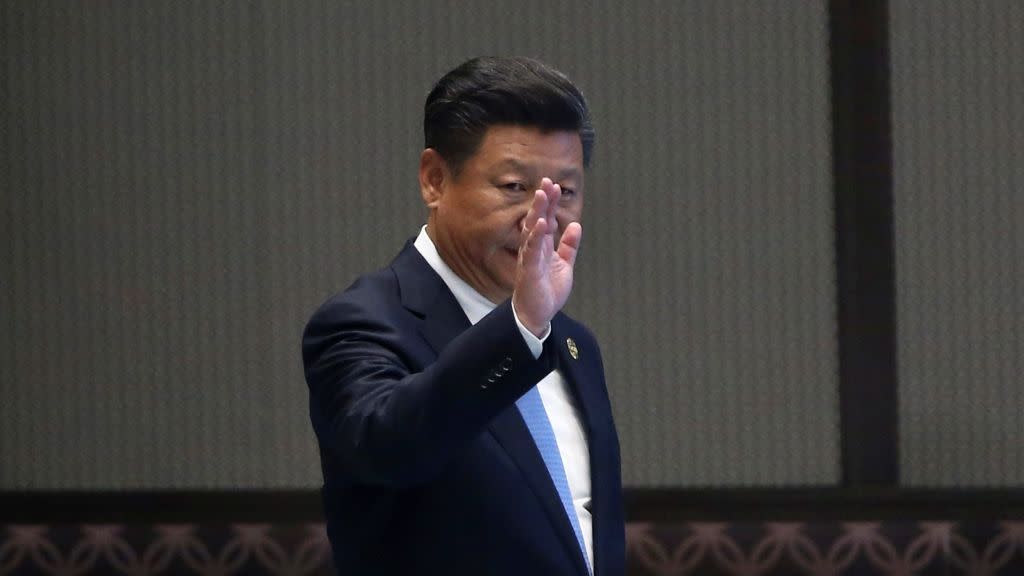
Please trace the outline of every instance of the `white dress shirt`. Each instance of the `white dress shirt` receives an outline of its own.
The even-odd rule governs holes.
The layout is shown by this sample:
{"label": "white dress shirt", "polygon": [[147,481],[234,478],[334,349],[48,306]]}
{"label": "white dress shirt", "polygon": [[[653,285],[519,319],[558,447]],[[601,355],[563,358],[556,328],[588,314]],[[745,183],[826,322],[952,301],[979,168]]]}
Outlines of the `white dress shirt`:
{"label": "white dress shirt", "polygon": [[[563,375],[555,369],[536,384],[545,409],[553,429],[566,475],[574,507],[582,534],[591,570],[594,566],[593,548],[592,517],[588,508],[591,500],[591,482],[589,453],[587,440],[578,408]],[[439,275],[455,297],[471,324],[475,324],[495,308],[496,304],[486,298],[453,272],[440,256],[424,225],[414,243],[415,247],[428,263]],[[518,327],[535,358],[540,356],[544,340],[550,335],[550,325],[545,332],[544,337],[539,339],[528,330],[515,316]]]}

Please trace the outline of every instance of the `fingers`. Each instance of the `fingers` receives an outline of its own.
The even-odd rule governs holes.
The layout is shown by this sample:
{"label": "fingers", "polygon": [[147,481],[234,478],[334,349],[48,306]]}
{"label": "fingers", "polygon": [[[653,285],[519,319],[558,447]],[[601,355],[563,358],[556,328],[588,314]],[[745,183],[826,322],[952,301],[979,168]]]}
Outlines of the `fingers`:
{"label": "fingers", "polygon": [[580,246],[582,234],[582,226],[577,222],[572,222],[566,228],[561,237],[557,251],[559,257],[567,263],[570,267],[574,267],[575,260]]}
{"label": "fingers", "polygon": [[539,254],[544,241],[544,237],[548,232],[548,224],[547,220],[543,218],[539,218],[531,230],[524,245],[524,250],[529,254]]}
{"label": "fingers", "polygon": [[536,190],[531,205],[523,222],[522,236],[520,244],[522,251],[530,251],[533,255],[539,252],[532,252],[543,247],[537,243],[543,240],[545,235],[555,236],[558,227],[556,215],[561,195],[561,188],[549,178],[543,178],[541,182],[541,188]]}
{"label": "fingers", "polygon": [[556,212],[559,202],[561,194],[561,190],[560,185],[555,183],[550,178],[542,178],[541,189],[545,194],[547,202],[546,211],[543,217],[551,224],[549,233],[555,233],[557,227],[556,220]]}
{"label": "fingers", "polygon": [[546,215],[548,198],[546,194],[541,190],[536,190],[534,196],[533,201],[523,222],[522,237],[523,245],[535,226],[538,220]]}

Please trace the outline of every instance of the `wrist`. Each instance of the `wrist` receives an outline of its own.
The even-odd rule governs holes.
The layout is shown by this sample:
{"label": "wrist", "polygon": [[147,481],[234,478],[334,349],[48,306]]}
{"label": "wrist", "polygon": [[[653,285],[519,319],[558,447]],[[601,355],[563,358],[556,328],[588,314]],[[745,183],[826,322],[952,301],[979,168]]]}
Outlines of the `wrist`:
{"label": "wrist", "polygon": [[512,308],[515,319],[527,330],[537,338],[544,338],[548,330],[549,321],[538,322],[527,313],[524,313],[523,309],[516,301],[515,295],[513,295],[512,302]]}

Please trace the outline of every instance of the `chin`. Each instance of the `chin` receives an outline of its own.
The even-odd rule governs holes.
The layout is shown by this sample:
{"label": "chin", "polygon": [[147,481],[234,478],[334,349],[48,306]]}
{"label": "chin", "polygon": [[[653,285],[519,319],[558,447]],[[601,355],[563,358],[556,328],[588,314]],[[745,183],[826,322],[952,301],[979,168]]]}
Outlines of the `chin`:
{"label": "chin", "polygon": [[503,281],[497,286],[496,295],[498,299],[496,303],[500,303],[510,298],[514,291],[514,283],[511,278],[507,282]]}

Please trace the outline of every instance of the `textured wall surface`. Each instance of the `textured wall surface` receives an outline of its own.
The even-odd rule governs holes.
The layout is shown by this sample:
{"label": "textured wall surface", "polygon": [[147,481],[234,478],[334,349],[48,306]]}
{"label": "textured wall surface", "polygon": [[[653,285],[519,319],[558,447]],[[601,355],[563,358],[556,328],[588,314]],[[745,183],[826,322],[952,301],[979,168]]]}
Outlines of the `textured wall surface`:
{"label": "textured wall surface", "polygon": [[539,57],[568,72],[590,97],[599,136],[594,165],[588,176],[584,244],[571,311],[590,325],[601,339],[623,447],[624,480],[633,486],[829,484],[838,480],[835,315],[828,113],[827,24],[824,2],[507,2],[111,3],[2,3],[4,92],[0,365],[0,488],[308,487],[320,482],[299,357],[300,329],[317,304],[361,273],[384,265],[425,220],[415,182],[423,99],[436,77],[471,55],[515,53]]}
{"label": "textured wall surface", "polygon": [[906,484],[937,486],[996,486],[1024,484],[1024,299],[1024,40],[1024,4],[1010,0],[975,3],[951,1],[922,3],[900,0],[891,3],[898,302],[902,476]]}

